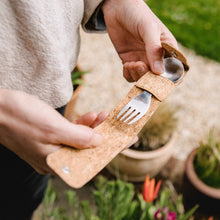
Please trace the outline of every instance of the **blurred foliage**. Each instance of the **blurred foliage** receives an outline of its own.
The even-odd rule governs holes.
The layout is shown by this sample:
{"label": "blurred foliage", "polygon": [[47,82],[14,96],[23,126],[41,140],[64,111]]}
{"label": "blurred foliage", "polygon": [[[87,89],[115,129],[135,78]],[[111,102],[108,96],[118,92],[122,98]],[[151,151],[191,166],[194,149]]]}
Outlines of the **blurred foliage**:
{"label": "blurred foliage", "polygon": [[[141,194],[136,194],[132,183],[125,182],[120,180],[108,181],[105,177],[99,176],[96,183],[96,189],[94,189],[93,193],[95,204],[95,208],[88,200],[80,201],[75,191],[70,189],[61,195],[65,195],[65,208],[59,206],[59,200],[63,198],[58,198],[55,188],[54,190],[49,183],[43,203],[42,220],[155,220],[155,213],[159,211],[168,212],[174,212],[178,220],[186,220],[190,218],[196,210],[197,206],[187,212],[185,212],[182,201],[182,196],[177,194],[174,188],[170,188],[167,186],[163,189],[154,202],[145,202]],[[156,219],[162,219],[161,217]]]}
{"label": "blurred foliage", "polygon": [[160,105],[160,106],[149,120],[142,129],[138,135],[139,139],[137,143],[133,144],[135,145],[130,148],[133,149],[142,151],[153,150],[154,150],[162,146],[167,143],[173,134],[176,128],[177,124],[177,119],[175,116],[176,109],[165,103],[164,103]]}
{"label": "blurred foliage", "polygon": [[84,84],[83,75],[87,74],[89,72],[87,71],[82,71],[76,66],[72,72],[71,73],[72,84],[74,89],[75,90],[79,85]]}
{"label": "blurred foliage", "polygon": [[205,141],[201,142],[195,157],[194,162],[195,171],[200,179],[205,183],[210,186],[217,188],[220,188],[220,141],[217,141],[212,131],[210,133],[207,141]]}
{"label": "blurred foliage", "polygon": [[79,200],[74,190],[66,190],[63,195],[65,195],[65,202],[60,205],[59,202],[64,198],[59,198],[58,194],[56,190],[52,185],[52,181],[49,181],[42,204],[41,215],[41,219],[44,220],[85,220],[84,216],[81,213],[80,201]]}
{"label": "blurred foliage", "polygon": [[147,0],[146,2],[152,10],[162,21],[168,28],[173,34],[176,38],[178,42],[185,46],[194,50],[199,54],[208,57],[217,61],[220,61],[219,50],[220,52],[220,16],[219,18],[220,10],[220,0],[198,0],[194,1],[188,0]]}

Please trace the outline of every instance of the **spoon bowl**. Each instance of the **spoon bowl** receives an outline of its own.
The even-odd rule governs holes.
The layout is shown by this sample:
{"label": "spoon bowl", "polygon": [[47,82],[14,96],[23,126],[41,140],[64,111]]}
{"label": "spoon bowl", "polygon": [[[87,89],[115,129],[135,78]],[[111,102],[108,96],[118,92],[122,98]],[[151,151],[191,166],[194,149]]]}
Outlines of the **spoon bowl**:
{"label": "spoon bowl", "polygon": [[179,81],[184,75],[184,71],[185,73],[184,67],[181,61],[173,57],[166,57],[168,58],[164,58],[165,72],[160,76],[163,76],[175,83]]}

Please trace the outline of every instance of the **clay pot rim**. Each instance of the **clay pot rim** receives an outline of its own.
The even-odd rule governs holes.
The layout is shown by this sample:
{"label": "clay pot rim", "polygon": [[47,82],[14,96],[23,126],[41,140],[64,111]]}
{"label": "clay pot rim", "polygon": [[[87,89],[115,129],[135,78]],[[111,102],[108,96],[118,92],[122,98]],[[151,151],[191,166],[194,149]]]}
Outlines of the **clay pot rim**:
{"label": "clay pot rim", "polygon": [[193,161],[196,153],[198,149],[199,148],[197,148],[193,150],[189,155],[186,162],[186,174],[189,180],[193,186],[199,190],[199,191],[208,196],[215,199],[220,199],[220,189],[217,189],[213,187],[209,186],[200,180],[196,173],[194,169]]}
{"label": "clay pot rim", "polygon": [[139,151],[131,149],[127,149],[121,152],[122,155],[132,158],[137,159],[144,159],[142,160],[148,159],[152,159],[164,154],[168,151],[169,151],[169,149],[173,148],[175,139],[176,138],[176,134],[174,133],[167,143],[161,147],[155,150],[151,151]]}

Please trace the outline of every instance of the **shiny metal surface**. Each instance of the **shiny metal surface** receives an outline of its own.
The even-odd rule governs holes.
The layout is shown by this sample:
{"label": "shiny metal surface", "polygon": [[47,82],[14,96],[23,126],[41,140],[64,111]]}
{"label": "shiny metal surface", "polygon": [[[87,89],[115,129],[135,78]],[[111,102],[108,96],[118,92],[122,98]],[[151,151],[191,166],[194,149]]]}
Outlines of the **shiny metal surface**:
{"label": "shiny metal surface", "polygon": [[[121,110],[117,116],[118,119],[123,122],[128,124],[132,124],[138,120],[146,114],[150,106],[151,102],[151,98],[152,94],[146,91],[145,91],[134,98]],[[182,63],[182,62],[175,58],[172,57],[168,57],[164,59],[165,71],[161,76],[165,77],[175,83],[177,82],[183,77],[184,73],[184,67]]]}

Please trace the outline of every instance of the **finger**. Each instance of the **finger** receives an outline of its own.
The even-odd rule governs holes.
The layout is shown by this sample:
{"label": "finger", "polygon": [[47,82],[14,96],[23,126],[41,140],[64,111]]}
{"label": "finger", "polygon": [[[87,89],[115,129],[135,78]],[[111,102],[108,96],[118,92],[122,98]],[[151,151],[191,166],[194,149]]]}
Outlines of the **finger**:
{"label": "finger", "polygon": [[57,174],[45,164],[45,168],[41,168],[35,167],[33,165],[33,169],[35,169],[35,171],[41,175],[45,175],[50,174],[54,176],[57,176]]}
{"label": "finger", "polygon": [[131,62],[126,62],[125,64],[124,62],[123,69],[123,75],[125,79],[129,82],[133,82],[134,81],[129,70],[129,63]]}
{"label": "finger", "polygon": [[93,123],[92,123],[90,127],[94,128],[100,124],[107,118],[108,114],[108,112],[104,111],[100,113],[99,113],[97,117]]}
{"label": "finger", "polygon": [[126,64],[127,72],[129,72],[130,80],[129,82],[133,82],[138,80],[140,77],[136,70],[136,62],[127,62]]}
{"label": "finger", "polygon": [[[141,30],[141,34],[144,42],[145,43],[145,47],[147,59],[149,63],[151,70],[156,74],[162,74],[164,71],[164,65],[162,60],[163,56],[163,49],[162,49],[160,37],[161,37],[161,31],[159,27],[153,23],[154,24],[148,24],[152,26],[149,27],[143,26],[143,30]],[[148,30],[151,29],[151,31]]]}
{"label": "finger", "polygon": [[139,61],[135,63],[135,70],[138,76],[138,79],[142,76],[147,72],[149,71],[149,69],[146,64],[142,61]]}
{"label": "finger", "polygon": [[130,82],[136,81],[148,71],[149,71],[149,69],[147,65],[142,61],[139,61],[135,62],[127,62],[125,66],[126,70],[128,73]]}
{"label": "finger", "polygon": [[136,62],[130,62],[129,66],[127,67],[130,69],[128,69],[133,80],[133,81],[137,81],[139,79],[139,75],[136,70]]}
{"label": "finger", "polygon": [[101,145],[102,139],[101,135],[91,128],[87,127],[88,126],[74,124],[67,121],[65,124],[61,125],[57,134],[57,140],[58,144],[61,144],[70,146],[75,147],[80,149],[85,148],[97,146]]}
{"label": "finger", "polygon": [[149,62],[150,66],[152,72],[156,74],[161,74],[163,73],[165,69],[164,70],[163,57],[163,50],[160,43],[158,44],[157,42],[153,42],[148,45],[150,45],[147,49],[147,58]]}
{"label": "finger", "polygon": [[89,112],[83,115],[74,122],[77,124],[79,124],[91,127],[92,123],[93,124],[97,117],[97,114],[94,112]]}

